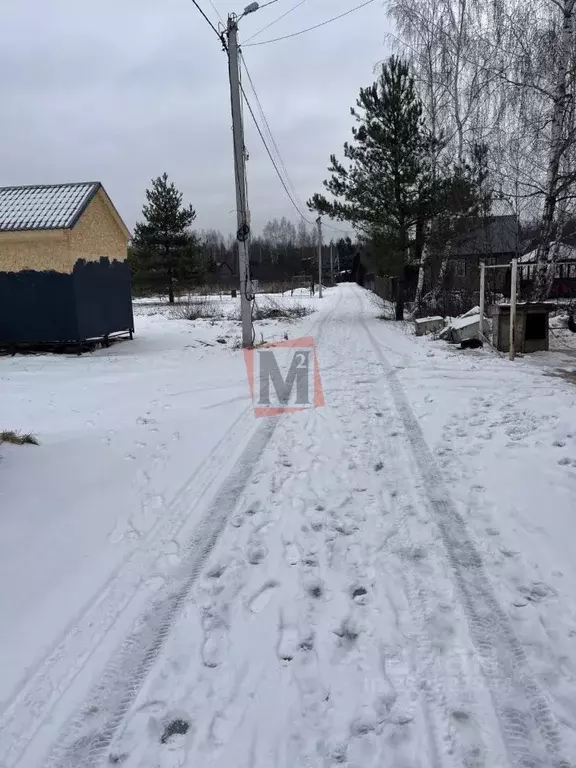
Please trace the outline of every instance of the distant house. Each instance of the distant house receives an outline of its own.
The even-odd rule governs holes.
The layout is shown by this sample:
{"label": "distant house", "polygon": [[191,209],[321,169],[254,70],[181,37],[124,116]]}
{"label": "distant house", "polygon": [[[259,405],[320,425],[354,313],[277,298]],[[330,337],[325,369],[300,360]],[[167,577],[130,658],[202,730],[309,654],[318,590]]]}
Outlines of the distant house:
{"label": "distant house", "polygon": [[133,332],[130,273],[127,257],[127,247],[130,234],[100,182],[62,184],[0,188],[0,345],[32,344],[52,342],[82,342],[88,339],[105,337],[116,332]]}
{"label": "distant house", "polygon": [[[450,287],[454,289],[466,289],[479,291],[479,266],[482,261],[488,265],[509,264],[517,254],[518,233],[517,218],[511,214],[510,216],[492,216],[475,220],[466,232],[456,238],[452,246],[450,256],[452,268],[449,277]],[[506,270],[488,270],[488,288],[496,292],[503,292],[506,288]]]}
{"label": "distant house", "polygon": [[[550,242],[549,261],[556,247],[558,251],[556,259],[555,272],[550,298],[576,298],[576,247],[565,243]],[[519,258],[519,272],[523,294],[529,292],[535,276],[537,249],[533,249]]]}

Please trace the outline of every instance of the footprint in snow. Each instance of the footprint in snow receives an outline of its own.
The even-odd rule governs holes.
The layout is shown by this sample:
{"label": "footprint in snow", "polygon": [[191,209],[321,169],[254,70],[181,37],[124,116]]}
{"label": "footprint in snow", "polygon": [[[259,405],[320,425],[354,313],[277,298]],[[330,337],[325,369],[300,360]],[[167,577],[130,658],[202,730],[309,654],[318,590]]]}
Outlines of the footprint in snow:
{"label": "footprint in snow", "polygon": [[341,645],[348,649],[352,647],[356,642],[360,634],[360,631],[358,627],[351,617],[346,617],[335,631],[334,633],[339,639]]}
{"label": "footprint in snow", "polygon": [[533,582],[530,587],[524,586],[519,587],[518,591],[522,597],[529,602],[543,602],[546,598],[557,594],[554,589],[543,582]]}
{"label": "footprint in snow", "polygon": [[145,579],[145,585],[149,590],[153,592],[157,592],[162,589],[166,582],[166,577],[159,574],[156,574]]}
{"label": "footprint in snow", "polygon": [[309,596],[315,599],[319,599],[323,597],[324,593],[324,585],[320,579],[310,579],[305,585],[305,590]]}
{"label": "footprint in snow", "polygon": [[293,542],[289,542],[285,544],[285,554],[287,563],[291,566],[296,565],[300,562],[300,554],[297,546]]}
{"label": "footprint in snow", "polygon": [[111,765],[119,765],[125,762],[129,758],[129,753],[110,753],[108,757],[108,763]]}
{"label": "footprint in snow", "polygon": [[362,586],[356,586],[351,591],[351,596],[355,603],[362,605],[366,604],[368,598],[367,596],[368,594],[366,588]]}
{"label": "footprint in snow", "polygon": [[136,473],[136,479],[138,483],[149,483],[151,479],[150,473],[146,470],[138,469]]}
{"label": "footprint in snow", "polygon": [[223,618],[216,615],[211,615],[207,613],[203,619],[203,626],[205,635],[201,653],[202,660],[205,666],[209,668],[216,668],[220,663],[223,656],[227,638],[227,627]]}
{"label": "footprint in snow", "polygon": [[277,652],[281,661],[286,662],[291,662],[296,654],[300,644],[299,641],[298,633],[295,627],[287,626],[281,626]]}
{"label": "footprint in snow", "polygon": [[219,563],[214,565],[206,571],[206,578],[212,580],[217,580],[221,578],[225,571],[227,566],[225,563]]}
{"label": "footprint in snow", "polygon": [[266,557],[268,553],[265,547],[260,544],[252,545],[247,548],[247,559],[250,564],[257,565],[261,563]]}
{"label": "footprint in snow", "polygon": [[276,589],[281,585],[276,580],[270,580],[253,596],[249,602],[249,608],[252,613],[258,614],[268,605]]}
{"label": "footprint in snow", "polygon": [[315,637],[313,632],[310,632],[307,636],[302,639],[299,644],[299,650],[306,652],[309,652],[313,650],[315,646]]}

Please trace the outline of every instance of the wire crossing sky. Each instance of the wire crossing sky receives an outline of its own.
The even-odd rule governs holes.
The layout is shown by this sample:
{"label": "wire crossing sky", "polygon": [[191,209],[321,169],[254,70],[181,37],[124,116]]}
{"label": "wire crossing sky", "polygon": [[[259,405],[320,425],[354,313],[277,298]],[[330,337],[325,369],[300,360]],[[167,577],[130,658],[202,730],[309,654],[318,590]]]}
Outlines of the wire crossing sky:
{"label": "wire crossing sky", "polygon": [[[54,0],[49,4],[23,0],[3,8],[4,41],[0,51],[0,94],[4,111],[0,127],[0,185],[101,180],[130,229],[139,218],[149,180],[166,171],[197,212],[196,227],[235,231],[235,206],[229,89],[226,57],[217,36],[230,11],[240,15],[247,3],[243,0],[196,0],[206,19],[190,0],[125,0],[119,5],[111,0],[102,0],[97,4],[80,4],[72,0]],[[349,112],[361,88],[375,80],[374,66],[390,53],[384,42],[390,26],[380,0],[350,14],[355,0],[308,0],[290,12],[298,0],[280,0],[240,20],[240,40],[255,43],[245,49],[246,61],[273,136],[289,175],[288,188],[300,208],[322,186],[331,153],[341,154],[343,143],[351,137],[352,119]],[[285,216],[297,223],[299,216],[282,186],[250,118],[246,112],[249,191],[253,230],[259,232],[268,219]],[[292,35],[347,12],[347,17],[275,45],[255,45],[268,39]],[[244,84],[258,120],[257,104]]]}

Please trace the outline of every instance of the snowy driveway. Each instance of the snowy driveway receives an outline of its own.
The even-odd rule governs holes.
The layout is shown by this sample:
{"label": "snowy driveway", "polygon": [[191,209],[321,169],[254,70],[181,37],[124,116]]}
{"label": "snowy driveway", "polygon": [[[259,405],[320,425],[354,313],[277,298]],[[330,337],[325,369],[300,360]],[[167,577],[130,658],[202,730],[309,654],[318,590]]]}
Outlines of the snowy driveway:
{"label": "snowy driveway", "polygon": [[[166,414],[164,392],[153,415],[145,408],[136,427],[157,429],[165,445],[172,429],[188,442],[196,468],[179,493],[167,487],[183,468],[182,451],[164,447],[165,490],[155,494],[156,515],[137,510],[116,522],[117,504],[92,536],[117,534],[119,553],[111,568],[109,546],[94,547],[90,574],[104,557],[107,565],[79,590],[90,602],[67,617],[68,626],[9,696],[0,719],[0,766],[120,766],[148,768],[186,766],[273,768],[344,765],[362,768],[569,766],[576,762],[576,564],[572,555],[576,490],[575,388],[523,360],[514,366],[485,352],[457,354],[438,343],[410,338],[400,327],[378,320],[369,294],[354,286],[342,286],[313,319],[327,406],[321,410],[254,422],[247,411],[240,355],[222,350],[206,359],[200,375],[186,369],[191,391],[203,391],[201,412],[219,413],[189,433],[183,405],[176,421]],[[133,440],[134,434],[117,426],[125,406],[134,425],[141,385],[135,376],[134,403],[102,404],[104,437]],[[25,548],[42,551],[42,539],[13,525]],[[51,597],[41,591],[42,568],[28,589],[40,605]],[[21,609],[21,625],[40,633],[38,608],[31,618]],[[111,504],[114,488],[90,494],[94,505]],[[145,472],[138,480],[162,489],[161,476]],[[2,541],[10,567],[18,567],[9,539]],[[74,593],[75,563],[63,571]],[[164,383],[142,363],[143,371],[160,390]],[[228,391],[207,394],[216,376]],[[74,524],[69,508],[61,525]],[[173,375],[182,388],[175,355]],[[8,630],[7,650],[16,653]],[[11,570],[2,562],[4,584]]]}

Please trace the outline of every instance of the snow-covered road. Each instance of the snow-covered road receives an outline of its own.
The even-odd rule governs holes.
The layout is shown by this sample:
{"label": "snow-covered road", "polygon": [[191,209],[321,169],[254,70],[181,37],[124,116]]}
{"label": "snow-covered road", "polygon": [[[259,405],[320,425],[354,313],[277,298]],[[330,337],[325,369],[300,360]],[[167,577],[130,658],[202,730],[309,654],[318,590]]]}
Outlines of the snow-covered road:
{"label": "snow-covered road", "polygon": [[[108,505],[110,511],[98,518],[107,543],[116,529],[116,555],[103,545],[82,574],[82,585],[75,599],[75,561],[68,568],[72,607],[57,584],[66,619],[44,655],[21,650],[33,662],[8,692],[0,720],[0,765],[4,768],[140,767],[287,768],[346,765],[356,768],[514,768],[576,765],[576,563],[572,554],[576,495],[576,390],[568,382],[546,376],[534,361],[506,362],[485,351],[458,354],[439,343],[407,336],[402,326],[380,321],[370,294],[348,284],[329,295],[321,312],[306,321],[316,338],[326,407],[272,419],[253,420],[248,409],[240,355],[219,349],[203,361],[202,374],[187,370],[189,392],[202,393],[202,406],[191,410],[194,429],[186,425],[186,405],[178,410],[178,438],[167,442],[176,425],[164,395],[185,389],[174,364],[169,391],[159,372],[141,367],[161,396],[152,415],[139,399],[146,395],[135,382],[135,403],[102,404],[104,438],[134,441],[133,433],[118,428],[119,410],[127,407],[133,428],[156,429],[160,437],[152,451],[171,480],[148,501],[156,513],[140,509],[127,514],[111,488],[86,490],[91,506]],[[58,604],[48,578],[31,560],[43,546],[42,531],[19,543],[26,567],[20,568],[5,518],[3,581],[30,572],[8,601],[29,600],[41,607],[16,611],[16,632],[40,630],[42,614]],[[161,488],[161,479],[138,465],[139,482]],[[51,527],[50,544],[67,553],[64,534]],[[182,441],[190,447],[194,470],[185,474]],[[7,652],[20,659],[11,631],[4,628]],[[186,479],[179,491],[167,486],[181,476]],[[209,381],[218,381],[225,392],[210,392]],[[104,482],[103,470],[96,467],[94,482]]]}

